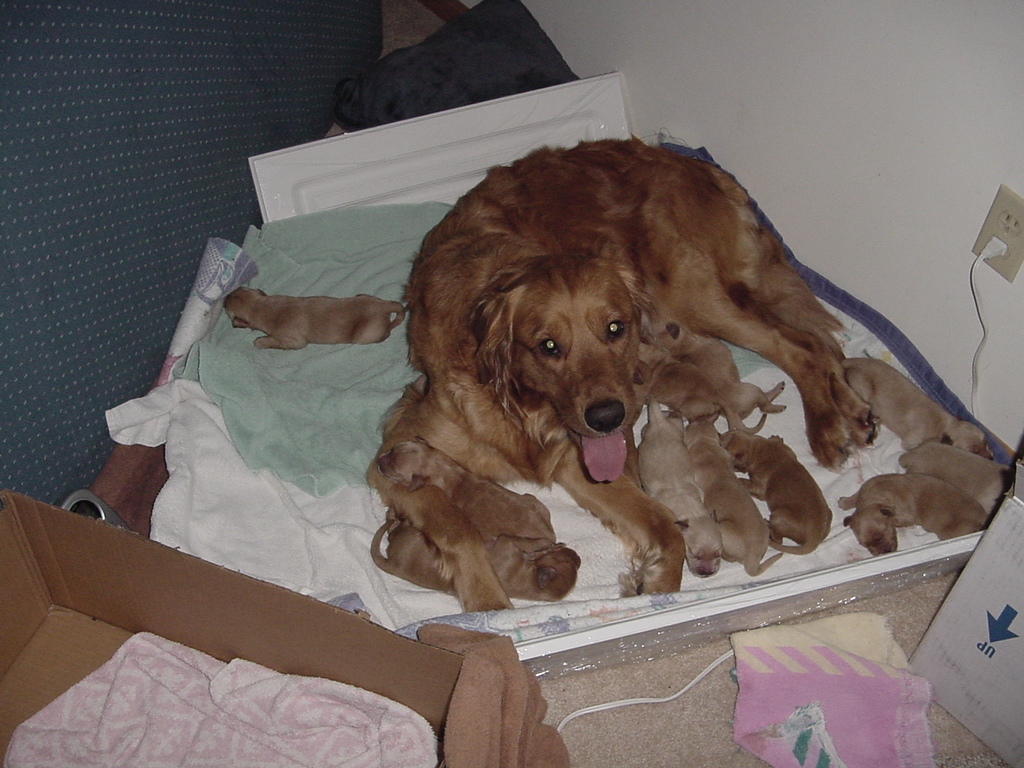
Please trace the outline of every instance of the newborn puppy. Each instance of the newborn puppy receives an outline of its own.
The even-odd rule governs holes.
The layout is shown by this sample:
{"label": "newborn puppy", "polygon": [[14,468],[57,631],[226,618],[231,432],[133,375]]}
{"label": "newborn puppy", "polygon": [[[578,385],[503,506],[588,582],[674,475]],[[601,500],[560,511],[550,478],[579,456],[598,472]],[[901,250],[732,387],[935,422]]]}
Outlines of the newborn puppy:
{"label": "newborn puppy", "polygon": [[641,485],[649,495],[669,508],[674,514],[683,534],[686,550],[686,562],[692,574],[701,577],[711,576],[718,571],[723,551],[722,537],[719,527],[703,504],[701,492],[694,481],[694,470],[689,451],[684,441],[684,431],[681,421],[666,416],[658,402],[650,401],[647,408],[648,420],[641,433],[641,441],[638,447],[638,462]]}
{"label": "newborn puppy", "polygon": [[769,532],[767,524],[749,493],[733,470],[731,457],[721,445],[719,435],[710,421],[689,422],[685,430],[685,443],[690,452],[696,483],[702,489],[704,504],[718,524],[722,539],[723,558],[730,562],[740,562],[749,576],[757,576],[778,559],[781,553],[762,562],[769,543]]}
{"label": "newborn puppy", "polygon": [[939,478],[917,473],[878,475],[867,480],[854,495],[839,499],[838,506],[843,510],[855,509],[854,513],[844,518],[844,524],[852,529],[858,541],[873,555],[891,553],[898,547],[896,528],[918,525],[942,539],[952,538],[981,530],[987,522],[988,514],[977,501],[955,486]]}
{"label": "newborn puppy", "polygon": [[992,457],[984,432],[972,423],[958,419],[932,400],[908,378],[884,361],[868,358],[848,358],[843,362],[847,381],[851,388],[869,404],[873,416],[899,436],[904,449],[909,450],[929,440],[945,442],[986,458]]}
{"label": "newborn puppy", "polygon": [[1011,484],[1013,476],[1011,468],[956,447],[934,441],[929,441],[899,456],[899,463],[908,472],[925,474],[940,478],[956,486],[978,501],[985,510],[992,511]]}
{"label": "newborn puppy", "polygon": [[268,335],[255,339],[254,344],[257,348],[300,349],[309,344],[368,344],[382,342],[405,318],[405,308],[401,303],[363,294],[341,298],[325,296],[299,297],[267,294],[261,290],[242,287],[229,294],[225,300],[224,309],[231,319],[233,327],[257,329]]}
{"label": "newborn puppy", "polygon": [[[565,596],[574,586],[576,569],[580,564],[575,552],[561,544],[549,544],[540,540],[501,535],[488,542],[488,557],[508,595],[527,600],[553,601]],[[419,530],[398,519],[389,519],[376,531],[371,544],[371,558],[381,570],[428,589],[455,594],[453,579],[445,571],[440,553]],[[386,554],[382,550],[382,541],[386,534],[388,539]],[[572,568],[563,567],[566,560],[575,564]]]}
{"label": "newborn puppy", "polygon": [[[471,474],[445,454],[423,441],[405,441],[397,444],[377,459],[381,474],[411,490],[430,484],[440,489],[459,507],[482,536],[488,548],[488,556],[509,597],[550,601],[562,599],[575,585],[580,559],[575,551],[556,541],[548,509],[532,495],[515,493],[494,482]],[[451,575],[438,568],[444,591],[450,591]],[[431,558],[419,551],[414,556],[436,563],[436,550]],[[389,535],[388,558],[400,561],[392,552]],[[412,549],[416,546],[405,542],[400,547]],[[399,531],[400,536],[412,537]]]}
{"label": "newborn puppy", "polygon": [[767,392],[751,383],[742,381],[732,353],[721,339],[697,335],[679,328],[676,323],[668,323],[657,335],[657,340],[678,359],[694,364],[723,400],[743,419],[747,418],[756,406],[765,414],[785,411],[785,405],[778,405],[773,402],[784,389],[783,381]]}
{"label": "newborn puppy", "polygon": [[725,417],[731,430],[749,430],[755,432],[762,427],[766,418],[764,414],[754,427],[746,427],[740,414],[726,398],[721,390],[710,380],[696,363],[683,359],[674,359],[667,355],[654,366],[650,388],[650,398],[667,406],[675,413],[690,421],[713,419],[721,415]]}
{"label": "newborn puppy", "polygon": [[[735,469],[748,475],[747,487],[752,495],[765,501],[769,508],[770,546],[779,551],[800,554],[811,553],[828,535],[831,528],[832,514],[821,490],[810,474],[780,437],[765,438],[740,432],[731,432],[723,436],[723,445],[732,457]],[[785,538],[796,542],[795,546],[783,544]]]}

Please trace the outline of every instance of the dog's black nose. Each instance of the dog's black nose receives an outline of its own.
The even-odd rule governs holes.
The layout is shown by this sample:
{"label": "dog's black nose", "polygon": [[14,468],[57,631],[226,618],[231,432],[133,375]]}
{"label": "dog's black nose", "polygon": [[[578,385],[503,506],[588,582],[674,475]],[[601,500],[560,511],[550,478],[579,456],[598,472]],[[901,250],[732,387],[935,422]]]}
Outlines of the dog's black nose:
{"label": "dog's black nose", "polygon": [[596,403],[587,408],[584,415],[587,425],[596,431],[603,433],[608,433],[618,428],[622,423],[625,417],[625,405],[620,401],[614,400]]}

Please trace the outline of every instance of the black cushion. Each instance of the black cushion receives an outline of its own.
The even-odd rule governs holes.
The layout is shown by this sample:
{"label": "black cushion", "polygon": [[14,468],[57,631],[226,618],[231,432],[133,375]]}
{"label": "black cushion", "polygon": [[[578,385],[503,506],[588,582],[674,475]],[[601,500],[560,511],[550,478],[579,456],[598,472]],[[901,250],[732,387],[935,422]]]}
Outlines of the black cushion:
{"label": "black cushion", "polygon": [[394,51],[378,61],[357,77],[347,78],[338,83],[335,116],[339,124],[349,130],[366,128],[563,83],[578,79],[531,14],[519,0],[482,0],[479,4],[449,22],[420,44]]}

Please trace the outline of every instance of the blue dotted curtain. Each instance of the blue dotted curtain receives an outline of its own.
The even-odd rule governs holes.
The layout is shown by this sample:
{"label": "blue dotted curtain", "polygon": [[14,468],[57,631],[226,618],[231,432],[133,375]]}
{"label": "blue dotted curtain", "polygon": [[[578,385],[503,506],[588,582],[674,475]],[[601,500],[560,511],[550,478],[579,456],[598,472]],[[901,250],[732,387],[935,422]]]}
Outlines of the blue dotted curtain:
{"label": "blue dotted curtain", "polygon": [[380,54],[381,0],[264,1],[118,0],[111,2],[28,2],[5,0],[0,11],[0,436],[0,485],[52,502],[90,483],[111,449],[103,411],[143,393],[158,373],[207,237],[222,237],[239,243],[249,225],[260,223],[247,157],[321,137],[330,124],[335,82],[364,68]]}

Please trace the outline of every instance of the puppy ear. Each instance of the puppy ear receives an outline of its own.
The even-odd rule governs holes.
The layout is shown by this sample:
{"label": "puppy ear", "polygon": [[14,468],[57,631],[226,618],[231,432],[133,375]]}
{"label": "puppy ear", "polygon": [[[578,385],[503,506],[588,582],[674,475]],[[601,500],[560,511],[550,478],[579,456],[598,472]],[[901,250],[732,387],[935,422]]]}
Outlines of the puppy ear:
{"label": "puppy ear", "polygon": [[850,496],[838,498],[837,505],[840,509],[847,510],[854,508],[856,505],[856,494]]}

